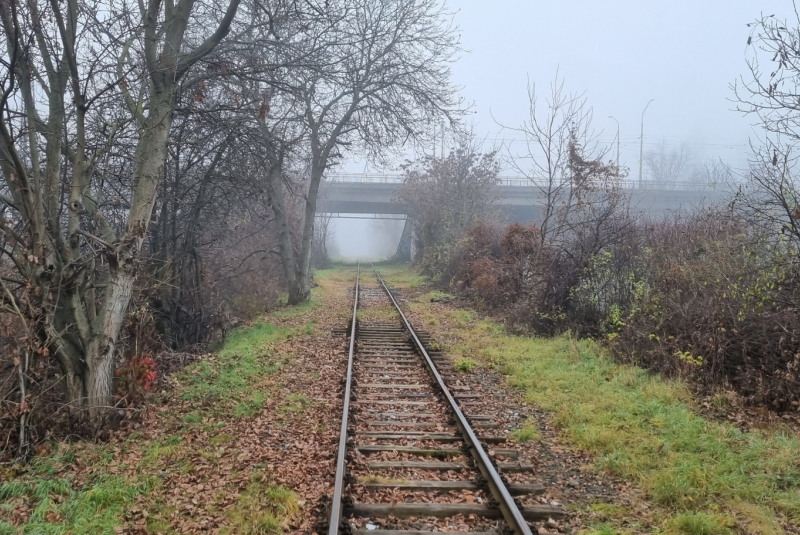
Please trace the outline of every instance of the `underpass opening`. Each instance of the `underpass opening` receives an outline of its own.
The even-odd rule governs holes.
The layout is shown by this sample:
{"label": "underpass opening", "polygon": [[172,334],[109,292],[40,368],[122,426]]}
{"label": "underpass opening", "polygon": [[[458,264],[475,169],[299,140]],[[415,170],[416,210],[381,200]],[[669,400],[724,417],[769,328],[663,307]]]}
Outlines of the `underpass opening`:
{"label": "underpass opening", "polygon": [[[327,247],[330,258],[335,261],[372,260],[384,260],[388,259],[409,260],[411,250],[410,221],[406,214],[390,213],[386,214],[372,213],[327,212],[318,214],[317,218],[328,219],[330,228],[326,240]],[[405,243],[401,243],[405,233]]]}

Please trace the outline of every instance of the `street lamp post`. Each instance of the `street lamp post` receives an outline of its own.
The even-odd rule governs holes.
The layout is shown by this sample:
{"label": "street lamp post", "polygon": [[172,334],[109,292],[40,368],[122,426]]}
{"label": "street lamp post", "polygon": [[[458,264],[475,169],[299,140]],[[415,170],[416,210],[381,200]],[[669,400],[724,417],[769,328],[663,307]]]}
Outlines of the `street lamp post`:
{"label": "street lamp post", "polygon": [[620,126],[618,121],[615,117],[611,116],[608,117],[612,119],[617,123],[617,133],[616,137],[617,145],[617,156],[616,161],[617,169],[617,173],[619,173],[620,159]]}
{"label": "street lamp post", "polygon": [[655,99],[651,99],[647,104],[644,109],[642,113],[641,122],[640,147],[639,186],[640,190],[642,188],[643,174],[643,134],[644,130],[643,128],[644,122],[643,124],[644,115],[647,109],[654,100]]}

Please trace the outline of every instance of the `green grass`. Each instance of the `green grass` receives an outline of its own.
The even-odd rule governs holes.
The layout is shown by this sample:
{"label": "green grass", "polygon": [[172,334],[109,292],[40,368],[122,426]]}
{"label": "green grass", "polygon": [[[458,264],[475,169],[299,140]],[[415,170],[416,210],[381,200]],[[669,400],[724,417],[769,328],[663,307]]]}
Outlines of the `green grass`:
{"label": "green grass", "polygon": [[[32,471],[24,479],[12,481],[0,485],[0,500],[25,499],[31,502],[35,508],[22,529],[25,534],[71,534],[75,535],[114,534],[114,528],[121,524],[121,517],[136,497],[162,484],[158,478],[141,476],[133,479],[107,475],[97,476],[78,487],[71,478],[51,479],[45,474]],[[20,530],[0,520],[0,534],[16,534]]]}
{"label": "green grass", "polygon": [[286,416],[303,414],[307,408],[311,406],[313,402],[305,395],[301,393],[293,393],[288,395],[286,401],[280,410]]}
{"label": "green grass", "polygon": [[730,519],[721,515],[714,515],[712,514],[687,512],[676,515],[670,522],[670,527],[672,531],[688,535],[726,535],[732,533]]}
{"label": "green grass", "polygon": [[618,531],[611,526],[606,524],[601,524],[586,532],[585,531],[585,535],[618,535],[620,531]]}
{"label": "green grass", "polygon": [[[378,271],[388,287],[393,288],[413,288],[422,286],[429,283],[430,279],[426,276],[420,274],[406,264],[388,263],[375,264]],[[371,270],[368,264],[365,269],[362,265],[362,275],[368,274],[374,278]]]}
{"label": "green grass", "polygon": [[[462,341],[453,347],[453,354],[473,354],[507,374],[511,386],[524,392],[528,401],[551,412],[569,442],[596,454],[596,468],[633,480],[646,490],[651,500],[676,512],[672,527],[687,533],[725,533],[727,522],[734,518],[744,522],[755,532],[770,533],[770,520],[781,514],[795,523],[800,522],[800,440],[788,431],[744,433],[732,425],[708,421],[694,412],[689,391],[684,384],[665,380],[643,369],[618,364],[605,356],[601,347],[590,341],[579,341],[567,335],[551,339],[533,338],[506,334],[502,326],[490,320],[482,320],[458,332]],[[702,514],[712,515],[719,527],[709,532],[712,520]]]}
{"label": "green grass", "polygon": [[202,422],[202,415],[199,411],[195,410],[186,415],[182,416],[182,420],[186,423],[191,424],[198,424]]}
{"label": "green grass", "polygon": [[[153,476],[168,471],[187,473],[192,469],[190,453],[199,453],[211,464],[218,462],[218,454],[207,448],[196,451],[197,446],[184,444],[181,434],[169,434],[143,443],[140,436],[131,435],[123,448],[134,448],[142,454],[135,468],[141,473],[134,477],[111,476],[104,467],[116,462],[119,449],[109,445],[82,445],[83,461],[93,467],[86,479],[76,482],[70,475],[69,465],[77,460],[72,446],[61,445],[50,456],[34,458],[19,477],[0,484],[0,519],[14,511],[16,501],[23,500],[32,510],[32,514],[22,526],[12,526],[4,520],[0,520],[0,535],[21,533],[32,534],[112,535],[124,522],[124,515],[136,501],[151,499],[145,496],[161,486],[161,478]],[[212,446],[232,441],[234,437],[219,432],[226,426],[224,419],[252,417],[260,413],[269,394],[258,386],[286,363],[285,359],[271,350],[272,345],[291,336],[313,333],[313,321],[299,327],[281,327],[262,322],[250,327],[245,327],[232,331],[215,355],[189,365],[176,375],[180,384],[178,395],[189,402],[190,410],[185,414],[169,415],[179,427],[200,427],[211,436],[207,439]],[[285,517],[297,509],[295,496],[285,489],[253,482],[231,513],[232,529],[229,533],[279,533],[284,531]],[[154,533],[168,531],[169,523],[158,514],[158,505],[150,503],[148,522]],[[303,412],[312,402],[304,396],[291,394],[286,410],[293,414]],[[303,314],[318,305],[318,301],[306,305],[285,309],[274,315],[285,317]],[[263,504],[264,510],[257,510],[254,504]]]}
{"label": "green grass", "polygon": [[267,398],[267,394],[262,391],[256,391],[247,398],[239,403],[234,408],[234,416],[238,418],[243,417],[251,418],[257,415],[263,409],[265,401]]}
{"label": "green grass", "polygon": [[[312,289],[310,301],[292,306],[285,306],[270,313],[270,316],[278,318],[284,318],[298,316],[309,312],[320,306],[321,302],[319,296],[319,290],[315,288],[316,289]],[[285,297],[281,302],[285,304]]]}
{"label": "green grass", "polygon": [[286,327],[277,327],[271,324],[262,322],[250,327],[241,328],[234,331],[227,337],[223,346],[213,357],[199,361],[187,367],[177,375],[182,385],[181,394],[184,400],[201,400],[216,403],[219,410],[223,410],[231,406],[235,407],[234,412],[240,416],[254,413],[263,403],[263,398],[259,400],[253,398],[252,387],[267,376],[279,370],[283,360],[269,350],[273,343],[284,339],[293,333],[293,329]]}
{"label": "green grass", "polygon": [[222,534],[260,535],[281,534],[287,529],[286,522],[290,516],[300,510],[297,495],[287,488],[274,485],[264,476],[257,474],[251,477],[251,481],[246,490],[240,497],[235,507],[229,511],[228,516],[230,525],[223,530]]}
{"label": "green grass", "polygon": [[435,300],[452,300],[456,296],[437,290],[433,290],[422,295],[416,300],[431,302]]}
{"label": "green grass", "polygon": [[528,420],[521,426],[510,433],[518,442],[524,443],[534,441],[538,441],[542,439],[541,433],[535,421]]}
{"label": "green grass", "polygon": [[467,357],[463,358],[459,358],[454,361],[454,367],[457,372],[466,373],[472,372],[478,363],[474,359]]}

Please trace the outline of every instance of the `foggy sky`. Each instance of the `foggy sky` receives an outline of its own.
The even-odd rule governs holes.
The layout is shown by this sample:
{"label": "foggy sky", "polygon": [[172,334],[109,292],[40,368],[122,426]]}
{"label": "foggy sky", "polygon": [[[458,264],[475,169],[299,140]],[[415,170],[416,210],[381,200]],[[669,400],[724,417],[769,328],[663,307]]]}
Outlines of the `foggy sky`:
{"label": "foggy sky", "polygon": [[[516,127],[524,120],[528,110],[527,81],[534,82],[544,92],[558,69],[568,91],[585,92],[594,111],[594,127],[603,131],[599,139],[611,145],[618,127],[608,116],[613,114],[620,123],[621,163],[631,168],[631,177],[638,177],[640,115],[648,100],[655,99],[645,114],[645,152],[663,141],[668,148],[688,144],[699,159],[720,158],[736,168],[745,167],[754,118],[734,112],[730,84],[746,73],[745,59],[751,53],[746,46],[749,29],[746,25],[763,13],[786,17],[792,13],[791,0],[672,0],[668,2],[651,0],[614,0],[606,3],[593,0],[451,0],[448,4],[461,31],[465,52],[453,67],[454,78],[466,100],[474,103],[472,120],[479,136],[520,148],[512,132],[502,130],[495,121]],[[370,235],[367,222],[344,221],[339,226],[338,239],[346,238],[349,232],[362,236]],[[369,164],[354,158],[343,167],[349,171],[373,170]],[[339,246],[346,253],[346,242]]]}
{"label": "foggy sky", "polygon": [[455,18],[462,30],[464,47],[470,50],[454,67],[455,80],[464,87],[463,96],[475,102],[477,128],[490,138],[512,139],[512,132],[500,132],[491,115],[503,124],[518,125],[527,111],[526,85],[528,78],[542,88],[554,78],[557,68],[571,91],[584,91],[595,112],[595,126],[604,131],[600,138],[610,143],[616,135],[616,123],[607,116],[614,115],[620,123],[622,161],[634,169],[633,176],[638,176],[638,144],[642,110],[650,99],[655,99],[645,114],[645,150],[664,139],[668,147],[688,143],[702,157],[720,157],[734,165],[743,165],[753,119],[732,111],[735,106],[729,85],[746,72],[748,24],[762,13],[786,16],[791,13],[791,0],[672,0],[668,2],[647,0],[619,0],[603,2],[585,0],[543,1],[496,0],[490,3],[472,0],[454,0],[451,5],[459,10]]}

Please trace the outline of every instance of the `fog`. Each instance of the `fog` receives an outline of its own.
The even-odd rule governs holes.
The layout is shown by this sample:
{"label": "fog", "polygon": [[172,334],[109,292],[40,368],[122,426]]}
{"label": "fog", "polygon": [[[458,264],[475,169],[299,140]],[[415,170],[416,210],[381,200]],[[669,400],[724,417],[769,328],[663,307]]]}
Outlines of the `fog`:
{"label": "fog", "polygon": [[[462,95],[474,113],[469,117],[477,134],[490,145],[504,146],[512,155],[523,148],[520,137],[500,125],[518,126],[528,114],[527,83],[534,83],[544,91],[558,73],[569,91],[584,92],[594,110],[594,125],[599,132],[599,139],[616,153],[617,124],[611,116],[619,122],[621,164],[630,167],[630,177],[638,178],[641,114],[650,99],[654,99],[644,117],[644,151],[687,147],[695,164],[708,159],[720,159],[737,170],[746,167],[750,137],[758,134],[753,128],[754,119],[736,112],[730,85],[748,72],[745,60],[753,51],[745,47],[750,29],[746,26],[762,13],[786,17],[793,13],[790,0],[764,0],[757,3],[743,0],[688,1],[619,0],[603,3],[586,0],[551,1],[533,0],[452,0],[447,4],[455,12],[454,21],[460,27],[465,51],[453,66],[454,79],[462,88]],[[372,220],[338,220],[338,235],[354,237],[337,243],[342,255],[376,254],[380,234]],[[349,173],[382,170],[354,157],[341,167]],[[408,156],[413,157],[414,147],[408,147]]]}
{"label": "fog", "polygon": [[332,220],[333,233],[328,240],[329,253],[332,259],[337,260],[351,261],[359,259],[364,260],[381,260],[391,258],[396,252],[405,221],[394,219],[365,219],[356,214],[339,214],[344,217],[337,217]]}

